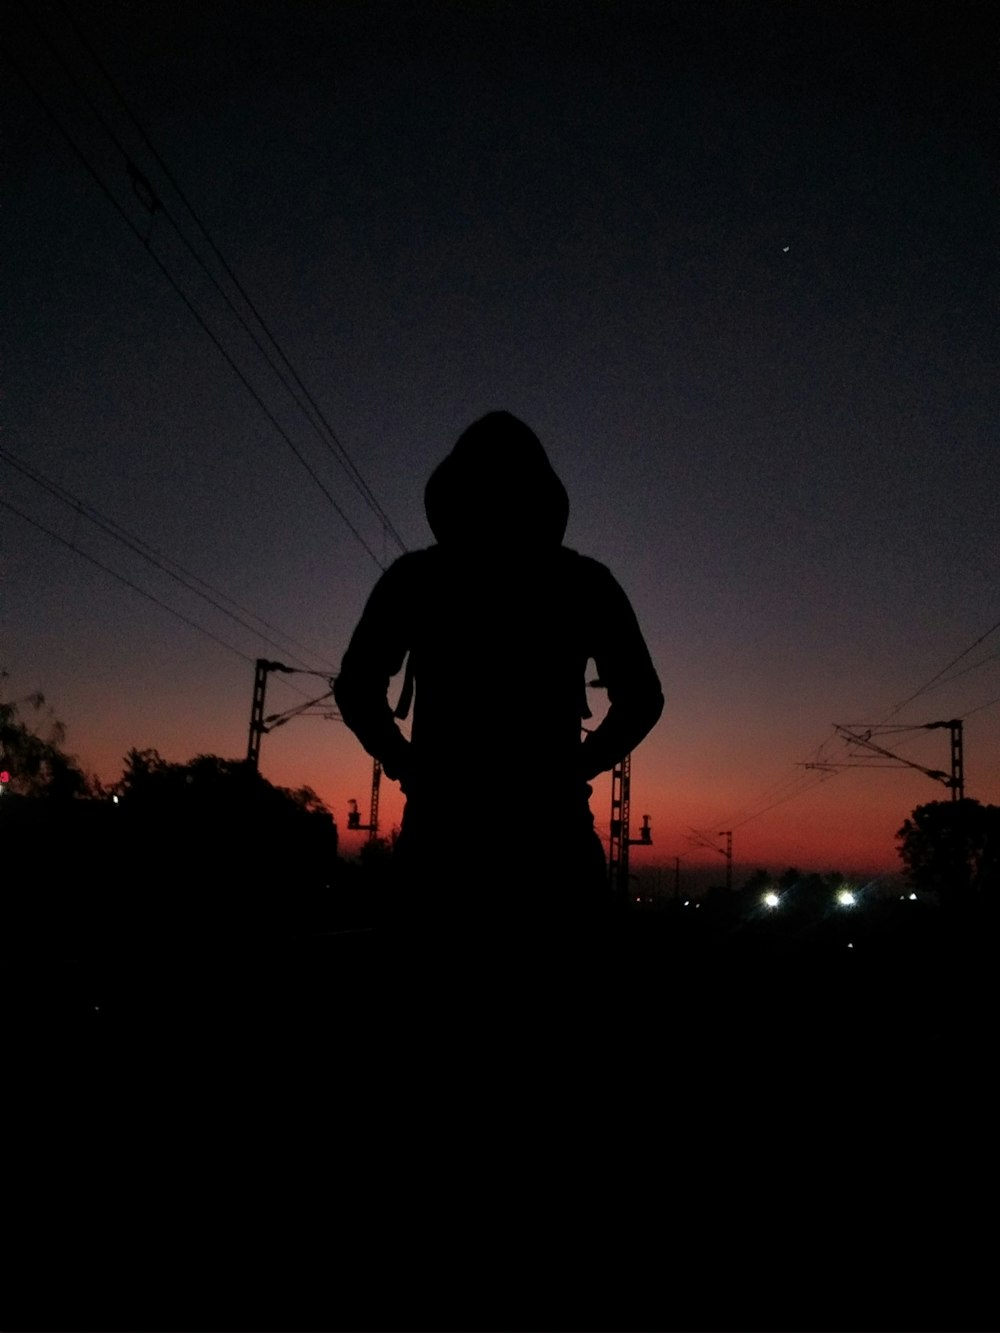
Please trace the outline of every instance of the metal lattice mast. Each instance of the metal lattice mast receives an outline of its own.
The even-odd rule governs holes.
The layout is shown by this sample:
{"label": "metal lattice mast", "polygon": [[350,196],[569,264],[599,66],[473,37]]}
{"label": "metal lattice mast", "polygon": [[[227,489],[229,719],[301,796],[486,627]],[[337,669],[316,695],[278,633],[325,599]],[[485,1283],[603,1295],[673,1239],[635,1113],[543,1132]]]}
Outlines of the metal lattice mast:
{"label": "metal lattice mast", "polygon": [[256,661],[247,754],[247,761],[255,771],[259,769],[260,746],[262,737],[269,729],[265,722],[264,709],[268,673],[272,671],[291,673],[293,669],[279,662],[261,658]]}
{"label": "metal lattice mast", "polygon": [[630,781],[631,753],[629,753],[612,769],[612,784],[609,859],[609,880],[612,890],[626,894],[628,887],[629,861]]}
{"label": "metal lattice mast", "polygon": [[382,767],[377,757],[373,762],[373,767],[370,802],[369,837],[369,841],[375,840],[378,832],[379,799]]}
{"label": "metal lattice mast", "polygon": [[938,723],[929,725],[929,730],[938,727],[947,727],[950,732],[950,745],[951,777],[948,784],[950,788],[952,801],[964,800],[964,764],[963,741],[963,723],[961,719],[953,719],[947,722]]}
{"label": "metal lattice mast", "polygon": [[[870,738],[881,731],[895,731],[908,729],[896,727],[889,728],[867,727],[861,729],[841,724],[834,724],[837,733],[852,744],[894,762],[882,767],[909,767],[921,772],[950,789],[952,801],[963,800],[965,795],[964,774],[963,728],[962,718],[917,725],[914,729],[932,730],[939,729],[948,729],[950,733],[950,775],[941,770],[932,769],[907,759],[882,746],[878,745]],[[831,771],[851,767],[874,767],[878,765],[865,763],[862,756],[862,762],[841,764],[824,762],[808,763],[804,767]]]}
{"label": "metal lattice mast", "polygon": [[251,714],[247,753],[247,761],[256,771],[259,767],[259,760],[261,739],[264,732],[264,706],[266,690],[267,673],[270,664],[264,659],[257,659],[255,669]]}
{"label": "metal lattice mast", "polygon": [[726,886],[728,891],[732,891],[733,840],[733,833],[731,829],[724,831],[720,831],[719,837],[725,837],[727,841],[725,850],[719,849],[726,860]]}
{"label": "metal lattice mast", "polygon": [[639,838],[630,837],[630,795],[631,753],[627,753],[612,771],[612,791],[609,852],[609,880],[612,890],[626,896],[629,889],[629,848],[633,845],[652,846],[652,840],[649,814],[644,815]]}
{"label": "metal lattice mast", "polygon": [[367,831],[369,835],[369,841],[374,841],[378,835],[379,798],[382,772],[381,762],[377,758],[373,758],[373,764],[369,814],[369,820],[367,824],[361,824],[361,815],[356,798],[348,801],[349,809],[347,820],[347,829],[351,831]]}

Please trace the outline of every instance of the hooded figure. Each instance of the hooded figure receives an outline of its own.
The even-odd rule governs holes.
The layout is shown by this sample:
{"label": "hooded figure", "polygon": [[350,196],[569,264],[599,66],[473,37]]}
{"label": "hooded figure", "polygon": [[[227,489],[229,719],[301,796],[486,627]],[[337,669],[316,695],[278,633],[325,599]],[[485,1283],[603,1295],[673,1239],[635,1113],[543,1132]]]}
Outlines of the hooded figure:
{"label": "hooded figure", "polygon": [[[398,908],[404,919],[447,922],[592,916],[610,902],[604,855],[589,807],[590,779],[611,768],[642,740],[659,718],[663,703],[659,681],[627,597],[606,567],[561,545],[568,517],[568,496],[533,431],[507,412],[493,412],[469,426],[426,484],[425,509],[437,545],[401,556],[378,580],[351,640],[333,691],[344,720],[390,778],[399,780],[407,800],[395,855]],[[593,659],[611,704],[602,724],[584,738],[581,721],[590,716],[585,691],[587,660]],[[390,679],[404,668],[407,672],[395,714],[386,700]],[[409,742],[396,724],[410,709],[414,708]]]}

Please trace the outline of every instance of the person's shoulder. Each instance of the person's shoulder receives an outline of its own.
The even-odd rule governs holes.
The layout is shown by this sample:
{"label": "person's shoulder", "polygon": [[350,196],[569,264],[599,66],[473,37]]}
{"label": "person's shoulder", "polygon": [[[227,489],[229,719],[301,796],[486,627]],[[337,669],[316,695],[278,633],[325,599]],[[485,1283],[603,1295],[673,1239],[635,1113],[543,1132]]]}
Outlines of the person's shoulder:
{"label": "person's shoulder", "polygon": [[607,566],[592,557],[584,555],[571,548],[563,546],[559,552],[559,557],[568,576],[581,584],[595,588],[617,586],[617,582]]}
{"label": "person's shoulder", "polygon": [[405,584],[421,577],[433,568],[437,560],[435,553],[438,547],[429,547],[406,551],[400,555],[383,571],[382,580],[397,584]]}
{"label": "person's shoulder", "polygon": [[369,596],[368,607],[373,612],[397,614],[410,604],[428,582],[430,576],[430,562],[428,558],[431,548],[404,552],[383,570]]}

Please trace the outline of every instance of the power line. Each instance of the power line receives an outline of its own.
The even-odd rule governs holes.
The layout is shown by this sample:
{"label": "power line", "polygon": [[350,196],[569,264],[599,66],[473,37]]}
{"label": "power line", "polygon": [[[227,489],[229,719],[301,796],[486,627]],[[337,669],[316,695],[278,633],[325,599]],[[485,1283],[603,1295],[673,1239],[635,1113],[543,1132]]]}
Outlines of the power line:
{"label": "power line", "polygon": [[967,711],[963,716],[963,720],[977,713],[985,710],[1000,703],[1000,695]]}
{"label": "power line", "polygon": [[1000,628],[1000,620],[942,668],[914,693],[895,706],[882,721],[887,721],[898,714],[905,707],[925,692],[941,678],[948,671]]}
{"label": "power line", "polygon": [[942,678],[929,688],[938,689],[953,682],[993,661],[1000,659],[1000,651],[989,655],[953,674]]}
{"label": "power line", "polygon": [[[84,49],[99,71],[134,128],[185,208],[201,234],[307,402],[308,408],[272,358],[160,198],[153,195],[158,208],[192,256],[208,277],[316,432],[386,531],[404,552],[406,545],[369,485],[272,331],[255,303],[217,245],[191,202],[64,0],[60,4]],[[127,151],[70,69],[55,51],[56,57],[84,100],[132,170],[136,170]]]}
{"label": "power line", "polygon": [[[738,828],[768,812],[812,790],[839,774],[839,770],[831,770],[813,779],[793,778],[774,784],[753,802],[743,808],[747,813],[739,813],[728,821],[733,828]],[[899,704],[895,705],[881,722],[871,725],[882,726],[936,684],[950,683],[999,655],[995,654],[944,680],[946,674],[1000,628],[1000,620],[947,663],[927,681]],[[837,763],[836,756],[818,759],[829,742],[823,740],[814,752],[815,759],[803,766],[816,768],[822,763]],[[1000,703],[1000,695],[966,712],[963,717],[967,717]],[[845,756],[850,751],[850,743],[841,737],[840,748]],[[897,729],[901,732],[919,732],[923,727],[901,726]],[[757,805],[773,793],[776,798],[757,809]],[[788,792],[782,792],[783,787],[789,787]]]}
{"label": "power line", "polygon": [[134,591],[176,617],[194,629],[249,663],[254,664],[256,660],[192,619],[169,605],[125,576],[75,545],[37,520],[33,518],[5,499],[0,498],[0,504],[22,519]]}
{"label": "power line", "polygon": [[[287,655],[287,648],[263,631],[223,605],[218,598],[228,601],[240,611],[277,633],[289,644],[296,641],[197,576],[190,573],[177,562],[157,551],[144,541],[98,511],[0,446],[0,458],[94,525],[241,626]],[[299,644],[302,649],[316,659],[321,655]],[[300,665],[305,665],[304,659],[298,658]]]}
{"label": "power line", "polygon": [[384,570],[385,566],[336,500],[218,337],[133,221],[17,60],[5,48],[4,53],[12,68],[38,102],[47,117],[92,179],[114,208],[211,341],[329,503],[377,566]]}
{"label": "power line", "polygon": [[[739,828],[761,815],[806,793],[837,774],[833,772],[820,777],[797,772],[789,777],[779,779],[761,792],[757,797],[730,813],[712,821],[728,828]],[[829,738],[825,738],[813,750],[809,766],[830,762],[825,753],[829,745]]]}
{"label": "power line", "polygon": [[744,807],[750,811],[741,818],[737,817],[728,821],[733,829],[741,828],[746,824],[766,813],[805,794],[833,778],[839,775],[838,771],[832,771],[806,781],[794,790],[777,797],[758,810],[753,803],[748,807]]}

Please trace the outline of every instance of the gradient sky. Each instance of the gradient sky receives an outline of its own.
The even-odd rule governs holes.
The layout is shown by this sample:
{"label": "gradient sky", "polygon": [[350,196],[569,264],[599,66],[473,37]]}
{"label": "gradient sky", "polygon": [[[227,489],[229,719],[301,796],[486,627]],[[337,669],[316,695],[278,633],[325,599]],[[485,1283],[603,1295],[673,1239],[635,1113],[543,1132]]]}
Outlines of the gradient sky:
{"label": "gradient sky", "polygon": [[[128,748],[154,746],[170,760],[245,753],[255,657],[334,672],[377,573],[399,550],[195,261],[192,248],[244,308],[162,166],[166,166],[409,549],[431,541],[421,502],[425,479],[467,423],[494,407],[516,412],[538,432],[571,497],[567,543],[607,563],[633,599],[668,699],[661,724],[633,757],[633,811],[651,814],[655,847],[633,851],[633,865],[722,863],[690,836],[733,828],[737,875],[756,866],[895,870],[894,832],[915,805],[948,793],[915,769],[824,772],[801,765],[847,755],[831,724],[965,718],[967,794],[1000,803],[1000,545],[997,540],[997,346],[996,37],[990,4],[807,4],[221,3],[132,5],[58,0],[30,5],[5,34],[3,232],[4,396],[0,445],[0,657],[10,698],[41,689],[68,726],[67,747],[104,780],[116,779]],[[367,811],[371,764],[340,722],[304,716],[263,738],[261,769],[272,782],[316,788],[343,824],[351,796]],[[234,621],[97,526],[92,513],[177,563],[267,636]],[[896,751],[929,768],[948,768],[947,733],[932,730],[887,738]],[[529,771],[500,818],[511,830],[544,807],[544,785]],[[268,713],[326,689],[319,677],[270,677]],[[502,694],[488,689],[482,729],[504,725]],[[193,306],[254,389],[254,398],[194,317]],[[595,785],[596,823],[606,833],[610,782]],[[399,790],[383,784],[384,825],[399,821]],[[501,643],[491,681],[518,666]],[[132,188],[126,155],[145,179]]]}

